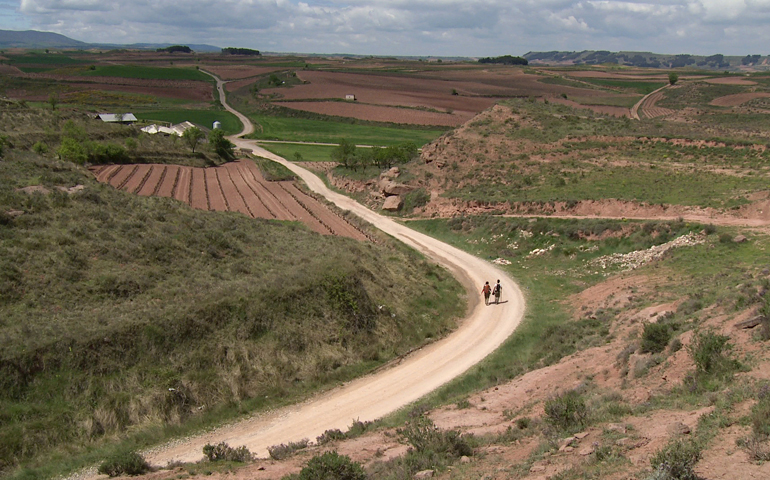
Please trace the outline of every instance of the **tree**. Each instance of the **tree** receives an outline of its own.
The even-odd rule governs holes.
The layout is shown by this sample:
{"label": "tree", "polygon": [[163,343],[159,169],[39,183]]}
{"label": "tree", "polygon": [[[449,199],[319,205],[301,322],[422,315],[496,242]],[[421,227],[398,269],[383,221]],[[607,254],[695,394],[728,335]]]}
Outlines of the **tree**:
{"label": "tree", "polygon": [[678,80],[679,77],[678,76],[675,72],[670,72],[668,76],[670,85],[675,85]]}
{"label": "tree", "polygon": [[223,131],[219,129],[214,129],[209,135],[209,143],[217,154],[223,159],[230,160],[235,157],[234,149],[235,145],[226,138]]}
{"label": "tree", "polygon": [[55,92],[50,94],[48,98],[48,102],[51,106],[52,110],[56,110],[56,108],[59,103],[59,97],[58,93]]}
{"label": "tree", "polygon": [[60,146],[57,152],[58,157],[63,160],[70,161],[77,164],[84,164],[88,158],[88,150],[76,139],[68,137],[64,137]]}
{"label": "tree", "polygon": [[195,149],[198,143],[203,139],[204,135],[200,128],[196,127],[192,127],[184,130],[182,137],[192,150],[193,153],[195,153]]}
{"label": "tree", "polygon": [[356,145],[344,138],[340,143],[338,147],[335,147],[331,154],[331,158],[345,167],[350,168],[354,162],[356,150]]}

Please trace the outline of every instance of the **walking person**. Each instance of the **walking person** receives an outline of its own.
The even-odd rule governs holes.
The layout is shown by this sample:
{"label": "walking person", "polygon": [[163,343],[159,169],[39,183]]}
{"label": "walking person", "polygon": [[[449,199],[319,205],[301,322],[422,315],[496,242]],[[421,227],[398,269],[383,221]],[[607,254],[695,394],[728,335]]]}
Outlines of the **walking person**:
{"label": "walking person", "polygon": [[488,281],[487,281],[483,287],[482,292],[484,296],[485,301],[485,305],[489,305],[489,301],[491,290],[491,288]]}
{"label": "walking person", "polygon": [[500,283],[500,280],[498,278],[496,285],[494,286],[493,293],[495,297],[495,304],[499,304],[501,296],[502,291],[502,287]]}

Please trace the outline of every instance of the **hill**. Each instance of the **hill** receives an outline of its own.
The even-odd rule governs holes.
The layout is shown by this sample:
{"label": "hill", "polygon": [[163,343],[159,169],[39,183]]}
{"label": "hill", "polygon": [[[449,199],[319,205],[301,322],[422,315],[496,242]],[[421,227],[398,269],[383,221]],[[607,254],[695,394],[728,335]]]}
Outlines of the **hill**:
{"label": "hill", "polygon": [[30,30],[26,31],[22,31],[0,30],[0,48],[66,48],[85,49],[90,47],[87,43],[81,42],[62,35],[50,32],[43,32]]}
{"label": "hill", "polygon": [[[15,48],[32,49],[51,48],[84,50],[91,49],[115,49],[119,48],[143,50],[155,50],[159,48],[166,48],[177,44],[165,43],[146,43],[124,44],[100,43],[89,43],[78,41],[57,33],[30,30],[26,31],[0,30],[0,48]],[[220,47],[204,44],[188,44],[190,48],[197,52],[220,52]]]}
{"label": "hill", "polygon": [[[57,112],[43,112],[17,105],[15,110],[45,131],[45,141],[31,147],[23,137],[4,137],[0,176],[0,348],[2,421],[0,425],[0,469],[6,478],[22,464],[24,474],[39,478],[89,462],[94,448],[109,448],[117,440],[141,444],[251,411],[289,402],[371,369],[452,328],[456,313],[463,311],[459,285],[447,273],[401,245],[374,234],[375,243],[314,234],[299,223],[252,219],[237,213],[199,212],[171,199],[135,196],[98,183],[86,168],[56,158],[63,135],[77,134],[101,136],[114,129],[112,142],[128,127],[111,126],[89,133],[89,124],[63,120]],[[66,461],[58,452],[67,449]]]}
{"label": "hill", "polygon": [[719,71],[752,68],[758,70],[765,70],[770,69],[768,63],[769,57],[761,55],[729,56],[718,54],[707,56],[684,54],[659,54],[647,52],[576,51],[551,51],[547,52],[528,52],[524,56],[532,65],[590,65],[613,64],[624,66],[647,68],[662,68],[667,69],[684,67]]}

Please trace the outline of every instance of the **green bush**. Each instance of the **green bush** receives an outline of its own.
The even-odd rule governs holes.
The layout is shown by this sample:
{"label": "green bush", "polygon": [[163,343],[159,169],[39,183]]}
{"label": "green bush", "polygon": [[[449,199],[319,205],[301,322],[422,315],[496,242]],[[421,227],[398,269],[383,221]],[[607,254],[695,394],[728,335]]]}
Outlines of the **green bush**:
{"label": "green bush", "polygon": [[250,451],[244,446],[236,448],[232,448],[226,442],[222,442],[216,445],[206,444],[203,448],[203,452],[209,461],[229,461],[245,463],[251,461],[253,457]]}
{"label": "green bush", "polygon": [[331,451],[320,455],[314,456],[300,472],[299,477],[302,480],[365,480],[367,477],[363,468],[359,463],[353,462],[347,455],[340,455],[335,451]]}
{"label": "green bush", "polygon": [[98,472],[113,477],[124,475],[140,475],[150,471],[150,466],[141,455],[133,451],[121,452],[105,460],[98,468]]}
{"label": "green bush", "polygon": [[559,395],[551,398],[546,401],[544,406],[546,415],[548,422],[557,427],[562,429],[567,430],[577,427],[582,427],[586,425],[588,420],[588,409],[584,400],[580,393],[575,390],[571,390]]}
{"label": "green bush", "polygon": [[692,342],[688,347],[688,351],[696,365],[696,373],[703,374],[723,374],[730,373],[738,369],[740,364],[736,361],[727,357],[725,353],[733,347],[729,343],[729,337],[715,333],[714,331],[709,330],[704,332],[699,332],[694,335]]}
{"label": "green bush", "polygon": [[770,388],[766,384],[760,391],[758,398],[758,402],[752,407],[752,411],[750,416],[753,435],[758,438],[765,439],[770,438]]}
{"label": "green bush", "polygon": [[420,416],[410,422],[406,427],[397,430],[398,434],[416,451],[422,453],[431,451],[439,453],[444,453],[454,457],[469,456],[473,454],[472,449],[466,438],[462,436],[459,432],[453,430],[445,431],[440,430],[428,417]]}
{"label": "green bush", "polygon": [[48,145],[45,142],[39,141],[33,145],[32,150],[36,153],[40,155],[44,155],[44,154],[48,153],[49,149]]}
{"label": "green bush", "polygon": [[701,449],[695,442],[674,440],[659,451],[650,459],[650,463],[657,475],[655,478],[661,478],[673,480],[698,480],[698,476],[694,473],[694,467],[701,457]]}
{"label": "green bush", "polygon": [[672,331],[669,325],[664,323],[647,323],[644,327],[642,335],[640,350],[641,353],[659,353],[665,350],[671,337]]}

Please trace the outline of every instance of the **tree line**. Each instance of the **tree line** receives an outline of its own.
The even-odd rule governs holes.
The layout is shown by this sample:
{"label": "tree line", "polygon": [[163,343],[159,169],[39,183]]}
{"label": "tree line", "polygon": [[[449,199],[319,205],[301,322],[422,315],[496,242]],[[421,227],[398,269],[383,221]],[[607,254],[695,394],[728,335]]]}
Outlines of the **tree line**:
{"label": "tree line", "polygon": [[255,56],[261,55],[259,50],[250,49],[246,48],[226,47],[221,50],[222,54],[229,55]]}
{"label": "tree line", "polygon": [[517,65],[528,65],[528,59],[518,56],[504,55],[503,56],[493,57],[484,57],[479,59],[477,63],[488,64],[494,64]]}
{"label": "tree line", "polygon": [[414,158],[418,152],[418,146],[412,142],[407,142],[392,146],[384,147],[362,148],[357,148],[355,144],[344,138],[336,148],[330,154],[332,160],[336,161],[344,167],[357,171],[358,167],[376,166],[384,170],[398,164],[403,164],[408,162]]}

